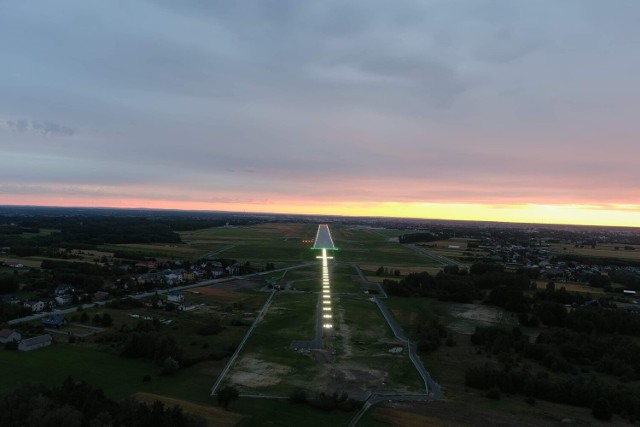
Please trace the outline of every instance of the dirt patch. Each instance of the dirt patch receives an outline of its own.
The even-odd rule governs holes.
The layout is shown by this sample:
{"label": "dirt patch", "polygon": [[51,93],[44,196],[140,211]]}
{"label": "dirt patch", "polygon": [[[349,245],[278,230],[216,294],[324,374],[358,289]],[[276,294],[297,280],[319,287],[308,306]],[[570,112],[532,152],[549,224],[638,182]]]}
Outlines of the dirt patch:
{"label": "dirt patch", "polygon": [[353,353],[352,340],[351,328],[344,322],[344,310],[340,309],[337,314],[337,318],[339,326],[339,333],[342,337],[341,341],[343,354],[342,357],[346,358],[351,357]]}
{"label": "dirt patch", "polygon": [[317,389],[329,394],[335,392],[340,393],[347,392],[349,396],[357,398],[365,395],[368,390],[384,388],[384,383],[387,376],[386,372],[380,370],[363,368],[362,366],[350,364],[335,364],[333,365],[328,365],[315,380],[314,384]]}
{"label": "dirt patch", "polygon": [[258,387],[262,387],[275,385],[280,382],[282,377],[290,372],[292,369],[286,366],[273,363],[269,363],[255,358],[247,356],[240,361],[235,368],[233,373],[230,378],[231,382],[241,386],[253,388]]}

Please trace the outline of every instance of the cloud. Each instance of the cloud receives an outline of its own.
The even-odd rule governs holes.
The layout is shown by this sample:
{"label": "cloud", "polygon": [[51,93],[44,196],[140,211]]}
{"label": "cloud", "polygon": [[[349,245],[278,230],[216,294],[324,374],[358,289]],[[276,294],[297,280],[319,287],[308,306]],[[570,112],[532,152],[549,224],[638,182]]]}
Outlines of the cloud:
{"label": "cloud", "polygon": [[73,136],[77,133],[77,129],[51,121],[44,121],[34,120],[30,121],[23,119],[18,119],[16,120],[6,120],[5,123],[8,129],[21,133],[32,132],[46,136],[57,137],[69,137]]}

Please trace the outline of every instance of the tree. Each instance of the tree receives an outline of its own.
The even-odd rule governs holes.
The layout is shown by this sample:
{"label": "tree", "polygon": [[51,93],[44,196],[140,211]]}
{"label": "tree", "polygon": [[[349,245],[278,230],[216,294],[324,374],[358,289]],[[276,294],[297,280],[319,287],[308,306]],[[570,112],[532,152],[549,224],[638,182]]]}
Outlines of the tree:
{"label": "tree", "polygon": [[166,357],[162,363],[161,375],[171,375],[175,373],[179,370],[179,364],[176,360],[171,357]]}
{"label": "tree", "polygon": [[289,400],[293,403],[305,403],[307,400],[307,395],[304,389],[298,387],[293,390],[292,391],[289,396]]}
{"label": "tree", "polygon": [[104,313],[101,318],[100,324],[104,327],[108,327],[113,325],[113,321],[112,317],[107,313]]}
{"label": "tree", "polygon": [[19,282],[15,276],[4,275],[0,277],[0,294],[12,293],[17,291],[19,288]]}
{"label": "tree", "polygon": [[239,397],[239,392],[235,387],[231,386],[227,386],[218,391],[217,398],[220,405],[225,409],[227,409],[230,403],[238,399]]}
{"label": "tree", "polygon": [[596,419],[603,420],[610,420],[612,416],[612,410],[611,406],[609,402],[606,398],[601,397],[594,400],[592,404],[592,414]]}

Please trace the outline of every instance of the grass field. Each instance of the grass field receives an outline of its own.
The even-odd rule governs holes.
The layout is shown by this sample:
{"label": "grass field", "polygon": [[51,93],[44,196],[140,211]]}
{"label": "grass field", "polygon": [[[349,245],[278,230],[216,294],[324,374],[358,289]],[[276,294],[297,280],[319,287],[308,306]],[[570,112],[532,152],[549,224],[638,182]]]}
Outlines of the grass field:
{"label": "grass field", "polygon": [[[582,255],[591,257],[614,258],[637,261],[640,260],[640,246],[636,247],[632,245],[618,244],[614,243],[608,244],[598,244],[594,249],[589,245],[585,245],[581,248],[576,246],[572,243],[552,243],[549,247],[550,252],[556,254],[571,254]],[[630,246],[635,248],[635,250],[624,250],[625,246]]]}
{"label": "grass field", "polygon": [[418,254],[414,251],[401,245],[392,239],[389,234],[393,233],[396,237],[400,232],[392,230],[386,230],[383,234],[381,230],[363,229],[355,229],[336,227],[331,229],[335,244],[339,249],[335,254],[336,260],[343,262],[356,262],[373,263],[388,266],[399,266],[411,264],[415,265],[434,266],[435,264],[427,258]]}
{"label": "grass field", "polygon": [[321,354],[295,351],[289,347],[294,340],[311,340],[315,334],[317,294],[290,294],[282,293],[277,295],[266,316],[256,329],[225,381],[235,384],[244,393],[274,396],[287,396],[296,386],[312,392],[346,392],[353,396],[362,396],[366,390],[383,388],[410,391],[419,391],[422,384],[418,374],[405,352],[393,354],[388,350],[402,345],[394,336],[374,303],[366,298],[334,294],[332,301],[334,312],[334,330],[325,333],[325,353]]}
{"label": "grass field", "polygon": [[[564,288],[569,292],[587,293],[595,296],[599,296],[606,295],[602,288],[598,288],[583,284],[572,282],[555,282],[556,290]],[[544,290],[548,282],[549,281],[543,280],[536,280],[537,290]]]}
{"label": "grass field", "polygon": [[[214,363],[210,362],[183,369],[173,376],[159,376],[159,367],[152,362],[139,359],[127,359],[101,351],[87,348],[77,345],[58,342],[49,347],[29,352],[0,351],[0,363],[3,367],[3,378],[0,384],[0,394],[8,392],[22,384],[29,382],[50,385],[60,385],[69,375],[76,380],[85,381],[95,387],[102,388],[110,398],[121,399],[140,391],[165,395],[197,402],[206,403],[211,400],[208,396],[213,380]],[[152,379],[149,383],[142,380],[145,375],[149,375]]]}

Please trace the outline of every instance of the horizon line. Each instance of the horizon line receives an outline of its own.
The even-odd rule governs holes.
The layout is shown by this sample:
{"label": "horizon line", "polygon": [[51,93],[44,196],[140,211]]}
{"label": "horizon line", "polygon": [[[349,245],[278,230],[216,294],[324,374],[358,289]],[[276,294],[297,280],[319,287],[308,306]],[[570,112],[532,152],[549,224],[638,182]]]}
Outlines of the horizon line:
{"label": "horizon line", "polygon": [[128,211],[193,212],[228,214],[261,215],[293,216],[306,217],[312,216],[363,219],[392,219],[421,221],[431,221],[469,223],[475,222],[480,223],[499,224],[522,225],[531,225],[547,227],[560,227],[564,226],[581,227],[597,227],[627,229],[636,229],[640,230],[640,226],[607,224],[559,222],[547,223],[522,220],[515,220],[465,219],[438,217],[425,217],[386,215],[358,214],[360,215],[348,214],[306,213],[286,212],[251,211],[245,210],[241,211],[225,210],[171,208],[145,207],[101,206],[74,205],[70,206],[58,205],[11,204],[1,204],[0,208],[39,208],[104,210],[108,209],[124,211]]}

